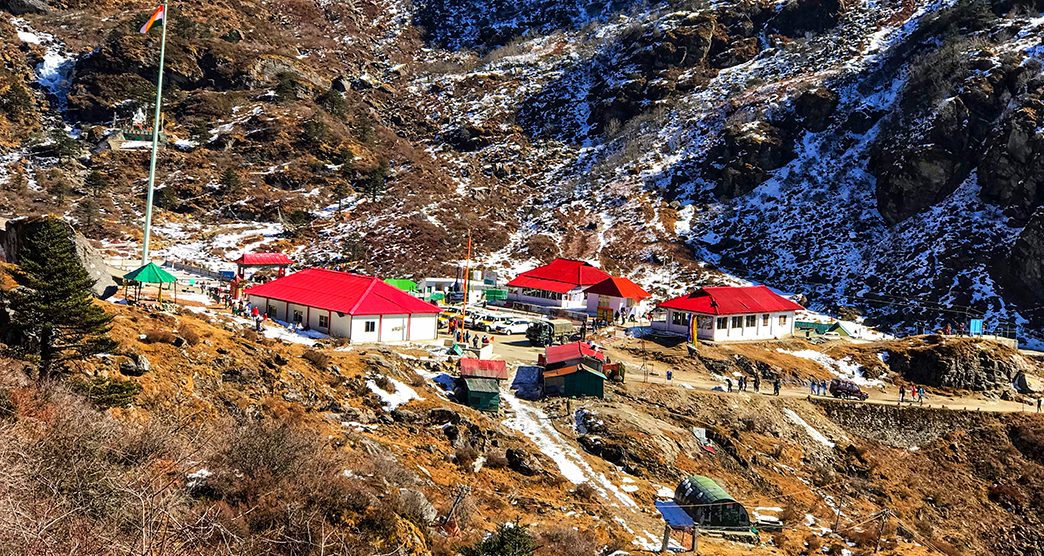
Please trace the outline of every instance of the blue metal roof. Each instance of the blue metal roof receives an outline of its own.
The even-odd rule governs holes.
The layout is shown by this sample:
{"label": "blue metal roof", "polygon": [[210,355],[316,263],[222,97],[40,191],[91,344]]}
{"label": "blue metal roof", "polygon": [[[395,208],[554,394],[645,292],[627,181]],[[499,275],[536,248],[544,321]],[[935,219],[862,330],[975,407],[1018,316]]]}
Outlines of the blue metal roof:
{"label": "blue metal roof", "polygon": [[673,528],[688,528],[694,526],[694,521],[682,508],[672,501],[656,501],[655,506],[661,514],[667,525]]}

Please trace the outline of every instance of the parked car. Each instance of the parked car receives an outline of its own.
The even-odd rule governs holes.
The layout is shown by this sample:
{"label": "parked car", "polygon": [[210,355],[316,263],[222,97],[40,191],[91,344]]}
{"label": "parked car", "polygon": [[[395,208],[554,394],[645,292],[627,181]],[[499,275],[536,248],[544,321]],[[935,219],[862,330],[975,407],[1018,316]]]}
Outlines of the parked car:
{"label": "parked car", "polygon": [[508,322],[517,318],[511,315],[492,313],[494,314],[489,314],[477,324],[477,329],[484,331],[492,331],[497,325]]}
{"label": "parked car", "polygon": [[469,311],[464,319],[464,323],[466,327],[474,329],[482,329],[482,323],[485,319],[489,318],[489,314],[484,311]]}
{"label": "parked car", "polygon": [[863,392],[856,384],[850,381],[841,379],[833,379],[830,384],[828,390],[830,394],[836,398],[846,399],[850,398],[852,399],[865,400],[869,397],[867,393]]}
{"label": "parked car", "polygon": [[497,323],[493,328],[493,332],[501,334],[522,334],[526,333],[531,323],[531,321],[524,319],[513,319],[508,321]]}

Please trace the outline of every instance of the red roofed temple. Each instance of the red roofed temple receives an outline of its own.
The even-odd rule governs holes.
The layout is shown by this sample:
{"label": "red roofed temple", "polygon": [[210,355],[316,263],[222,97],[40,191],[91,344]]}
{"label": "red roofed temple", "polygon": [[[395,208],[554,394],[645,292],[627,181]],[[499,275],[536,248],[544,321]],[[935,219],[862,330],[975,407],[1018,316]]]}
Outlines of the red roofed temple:
{"label": "red roofed temple", "polygon": [[657,327],[674,333],[691,335],[694,327],[697,339],[713,341],[762,340],[783,338],[792,336],[795,312],[804,308],[800,305],[774,292],[765,286],[748,286],[744,287],[707,287],[690,294],[662,302],[659,307],[667,310],[666,323],[656,323]]}
{"label": "red roofed temple", "polygon": [[274,319],[299,324],[335,337],[346,338],[353,342],[429,341],[437,339],[437,318],[440,308],[401,291],[378,278],[323,269],[309,268],[264,284],[246,289],[244,293],[248,300]]}

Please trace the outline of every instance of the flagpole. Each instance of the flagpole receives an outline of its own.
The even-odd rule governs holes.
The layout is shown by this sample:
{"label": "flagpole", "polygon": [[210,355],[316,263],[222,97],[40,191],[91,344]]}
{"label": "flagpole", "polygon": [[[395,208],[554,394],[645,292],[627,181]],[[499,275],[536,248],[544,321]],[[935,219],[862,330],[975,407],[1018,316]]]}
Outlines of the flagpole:
{"label": "flagpole", "polygon": [[157,93],[155,105],[155,111],[152,142],[152,150],[148,183],[142,257],[142,265],[150,263],[149,253],[152,212],[159,136],[161,121],[161,114],[163,74],[165,55],[165,40],[169,17],[167,4],[163,3],[163,17],[161,39],[161,45],[157,83]]}

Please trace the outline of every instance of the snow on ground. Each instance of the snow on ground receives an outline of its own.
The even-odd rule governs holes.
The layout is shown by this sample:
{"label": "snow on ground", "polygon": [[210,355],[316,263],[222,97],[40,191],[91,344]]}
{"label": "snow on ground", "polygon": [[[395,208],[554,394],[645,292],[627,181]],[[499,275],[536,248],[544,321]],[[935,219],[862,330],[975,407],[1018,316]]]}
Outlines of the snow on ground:
{"label": "snow on ground", "polygon": [[818,442],[829,448],[834,448],[835,444],[819,431],[813,427],[788,407],[783,410],[789,420],[805,429],[809,436]]}
{"label": "snow on ground", "polygon": [[36,65],[37,80],[40,85],[56,98],[59,112],[64,112],[66,105],[68,89],[70,85],[69,77],[75,63],[75,56],[69,54],[64,43],[58,40],[53,35],[34,30],[26,20],[13,17],[10,21],[17,31],[18,39],[25,43],[46,46],[46,51],[42,60]]}
{"label": "snow on ground", "polygon": [[395,387],[395,392],[390,392],[383,390],[372,378],[366,381],[367,387],[373,392],[382,400],[384,409],[389,412],[407,403],[412,400],[424,400],[411,387],[402,382],[391,377],[386,377]]}
{"label": "snow on ground", "polygon": [[576,448],[567,441],[555,428],[546,413],[531,403],[520,400],[513,393],[501,392],[502,398],[515,415],[504,421],[504,425],[520,432],[536,444],[541,451],[555,462],[566,479],[575,484],[587,483],[603,497],[614,505],[634,509],[640,506],[602,473],[595,471]]}
{"label": "snow on ground", "polygon": [[779,352],[798,357],[811,360],[816,362],[836,376],[850,380],[855,383],[862,386],[880,386],[884,383],[878,379],[869,379],[865,378],[862,367],[846,358],[842,360],[837,360],[823,353],[813,350],[788,351],[780,348],[776,348]]}

